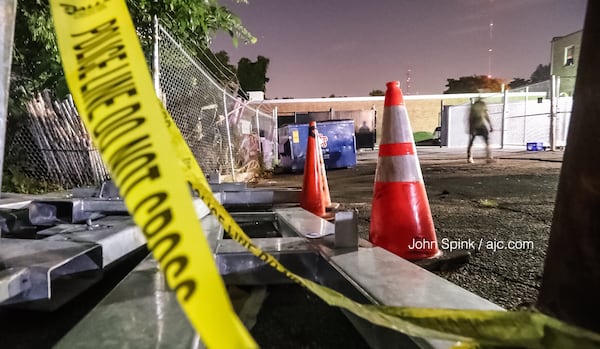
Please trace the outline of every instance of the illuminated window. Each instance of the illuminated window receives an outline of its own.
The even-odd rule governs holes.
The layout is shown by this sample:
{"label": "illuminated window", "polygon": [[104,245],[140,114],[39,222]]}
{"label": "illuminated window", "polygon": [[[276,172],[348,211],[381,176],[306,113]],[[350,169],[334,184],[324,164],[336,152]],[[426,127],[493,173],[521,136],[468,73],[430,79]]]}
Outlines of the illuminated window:
{"label": "illuminated window", "polygon": [[576,46],[572,45],[565,48],[564,64],[565,66],[569,66],[574,64],[574,53],[575,47]]}

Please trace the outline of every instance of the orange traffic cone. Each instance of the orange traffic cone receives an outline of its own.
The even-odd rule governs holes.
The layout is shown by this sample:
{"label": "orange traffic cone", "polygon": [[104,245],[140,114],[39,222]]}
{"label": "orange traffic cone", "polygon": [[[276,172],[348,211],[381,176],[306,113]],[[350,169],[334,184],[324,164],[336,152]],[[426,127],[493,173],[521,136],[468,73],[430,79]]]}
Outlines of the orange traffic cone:
{"label": "orange traffic cone", "polygon": [[414,140],[402,94],[398,81],[387,82],[387,89],[385,97],[381,142],[379,148],[379,156],[376,170],[374,192],[370,225],[370,242],[383,248],[410,261],[438,256],[440,252],[438,248],[435,231],[419,162],[415,148]]}
{"label": "orange traffic cone", "polygon": [[320,167],[317,146],[320,150],[316,140],[316,122],[311,121],[309,125],[309,131],[307,144],[306,157],[304,169],[303,183],[301,197],[301,207],[314,214],[321,217],[325,216],[325,206],[323,205],[322,194],[322,185],[320,173]]}
{"label": "orange traffic cone", "polygon": [[321,145],[320,136],[317,129],[317,137],[319,141],[316,146],[317,148],[317,152],[319,159],[319,163],[320,175],[322,187],[322,197],[323,205],[326,209],[331,207],[332,205],[329,188],[326,174],[326,170],[323,155],[323,148]]}

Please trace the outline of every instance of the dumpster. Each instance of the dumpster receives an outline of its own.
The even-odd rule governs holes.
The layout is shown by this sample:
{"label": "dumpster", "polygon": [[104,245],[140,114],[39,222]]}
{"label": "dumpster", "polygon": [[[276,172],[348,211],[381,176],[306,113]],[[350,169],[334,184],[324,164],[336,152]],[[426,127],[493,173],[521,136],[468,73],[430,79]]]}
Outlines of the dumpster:
{"label": "dumpster", "polygon": [[[332,169],[354,167],[356,164],[356,150],[354,120],[334,120],[317,123],[317,128],[320,137],[319,141],[323,155],[325,166],[327,170]],[[279,141],[279,145],[280,165],[283,170],[294,172],[303,172],[304,166],[308,134],[308,124],[289,124],[278,129]]]}

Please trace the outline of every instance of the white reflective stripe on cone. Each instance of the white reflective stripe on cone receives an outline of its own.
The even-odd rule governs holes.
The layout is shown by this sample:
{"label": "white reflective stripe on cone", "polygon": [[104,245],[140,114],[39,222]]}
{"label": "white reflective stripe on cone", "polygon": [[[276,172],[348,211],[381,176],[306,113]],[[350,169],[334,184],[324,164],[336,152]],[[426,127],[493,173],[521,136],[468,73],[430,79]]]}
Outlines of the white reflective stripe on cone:
{"label": "white reflective stripe on cone", "polygon": [[375,178],[375,182],[423,182],[422,174],[418,159],[416,155],[407,155],[403,156],[387,156],[379,157],[377,167]]}
{"label": "white reflective stripe on cone", "polygon": [[[381,144],[398,143],[409,143],[414,142],[414,140],[406,109],[403,105],[399,106],[389,106],[384,108],[384,120],[385,125],[382,129]],[[386,120],[385,116],[389,116]]]}

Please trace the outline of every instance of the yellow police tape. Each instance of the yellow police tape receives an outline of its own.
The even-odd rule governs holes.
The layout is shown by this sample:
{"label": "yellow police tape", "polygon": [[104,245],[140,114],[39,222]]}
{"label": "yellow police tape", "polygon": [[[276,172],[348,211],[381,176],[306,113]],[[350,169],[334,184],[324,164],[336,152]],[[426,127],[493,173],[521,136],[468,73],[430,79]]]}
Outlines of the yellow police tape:
{"label": "yellow police tape", "polygon": [[271,255],[257,247],[214,196],[204,175],[183,137],[168,113],[163,109],[163,115],[183,171],[192,187],[199,193],[200,197],[230,236],[256,256],[289,278],[312,292],[330,305],[345,309],[372,323],[395,330],[411,336],[456,341],[453,349],[463,349],[474,348],[483,345],[535,348],[597,348],[600,344],[600,336],[591,332],[573,327],[540,313],[524,312],[486,311],[454,309],[437,309],[367,305],[354,302],[338,292],[303,278],[290,271]]}
{"label": "yellow police tape", "polygon": [[206,345],[212,348],[237,348],[258,347],[235,313],[196,215],[190,191],[172,149],[171,139],[160,113],[162,106],[156,96],[140,45],[126,6],[123,0],[91,1],[74,1],[67,4],[56,0],[50,2],[66,79],[78,110],[117,185],[136,224],[141,227],[154,256],[159,263],[169,285],[174,291],[184,311]]}
{"label": "yellow police tape", "polygon": [[599,348],[600,335],[568,325],[540,313],[391,307],[359,304],[330,289],[303,278],[289,271],[273,257],[257,247],[215,198],[202,171],[173,121],[155,95],[153,87],[137,37],[123,0],[110,0],[91,2],[77,1],[78,5],[68,5],[50,0],[65,74],[78,109],[123,197],[135,221],[142,229],[154,256],[158,261],[171,288],[175,291],[181,306],[205,344],[212,348],[254,348],[256,344],[234,313],[195,213],[186,180],[190,183],[230,236],[259,258],[318,296],[330,305],[342,308],[375,324],[396,330],[411,336],[456,341],[455,348],[471,348],[483,345],[537,348]]}

